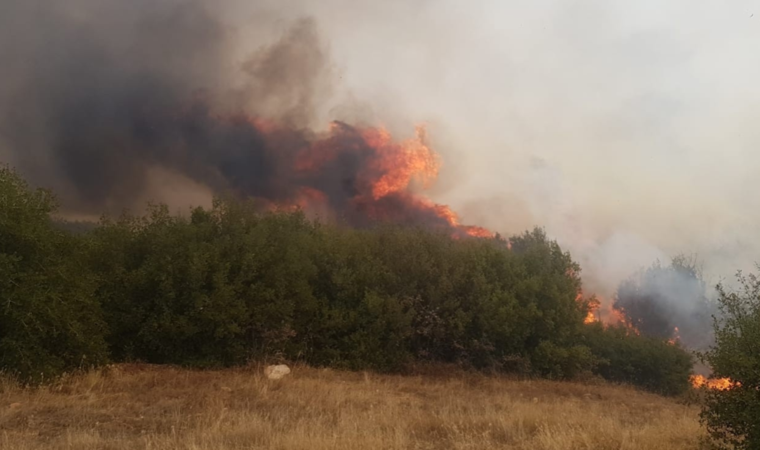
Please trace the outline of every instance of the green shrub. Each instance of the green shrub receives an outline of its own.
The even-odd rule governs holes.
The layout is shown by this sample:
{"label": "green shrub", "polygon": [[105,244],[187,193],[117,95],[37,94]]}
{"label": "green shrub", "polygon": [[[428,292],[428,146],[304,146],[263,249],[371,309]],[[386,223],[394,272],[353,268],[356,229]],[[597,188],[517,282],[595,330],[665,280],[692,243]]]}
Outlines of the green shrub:
{"label": "green shrub", "polygon": [[103,364],[107,355],[104,339],[105,327],[97,300],[94,295],[95,279],[87,269],[82,257],[85,252],[86,242],[69,235],[54,227],[50,216],[56,209],[55,199],[48,191],[32,190],[13,170],[0,166],[0,369],[29,382],[38,382],[84,366]]}
{"label": "green shrub", "polygon": [[726,390],[711,390],[707,392],[701,415],[702,421],[707,427],[709,433],[718,444],[737,449],[760,449],[760,350],[757,345],[760,341],[760,280],[754,275],[743,276],[740,272],[737,278],[742,288],[737,291],[729,291],[722,286],[718,286],[721,316],[714,321],[715,345],[701,356],[712,369],[714,378],[728,378],[736,385]]}
{"label": "green shrub", "polygon": [[110,328],[109,342],[114,358],[197,365],[225,365],[268,356],[302,360],[311,364],[386,370],[397,369],[412,360],[457,363],[473,367],[508,370],[511,361],[539,358],[540,372],[568,378],[588,366],[586,355],[575,343],[581,330],[586,307],[575,300],[580,287],[579,267],[539,230],[514,238],[515,252],[502,240],[455,240],[443,233],[413,228],[388,226],[364,231],[308,222],[301,213],[257,213],[254,205],[229,199],[217,201],[211,210],[195,209],[188,219],[170,215],[165,207],[153,207],[146,217],[123,217],[116,221],[105,221],[91,235],[90,263],[100,282],[98,294]]}
{"label": "green shrub", "polygon": [[624,327],[606,327],[598,323],[586,325],[584,341],[597,360],[595,372],[607,380],[632,384],[653,392],[665,395],[679,395],[687,392],[690,387],[690,377],[693,364],[692,355],[678,345],[674,345],[660,339],[636,335]]}
{"label": "green shrub", "polygon": [[691,360],[684,350],[655,339],[627,335],[626,330],[583,325],[589,301],[577,299],[581,289],[580,266],[539,228],[510,239],[455,239],[441,231],[385,225],[370,229],[354,229],[308,221],[302,212],[261,213],[253,202],[217,198],[210,209],[196,208],[187,215],[171,215],[166,206],[150,206],[146,215],[105,219],[96,227],[51,223],[54,200],[45,191],[31,191],[13,172],[2,172],[3,213],[0,217],[0,269],[4,308],[0,311],[0,363],[3,369],[38,378],[105,360],[107,350],[115,361],[134,360],[205,367],[240,364],[252,359],[274,358],[355,369],[398,370],[413,362],[451,363],[486,370],[508,371],[553,378],[573,378],[592,370],[610,380],[633,383],[657,392],[674,395],[687,387]]}
{"label": "green shrub", "polygon": [[146,218],[124,217],[115,222],[106,221],[94,232],[91,264],[100,281],[99,293],[106,317],[113,331],[109,339],[111,351],[119,359],[137,359],[158,363],[172,363],[199,366],[227,365],[241,363],[252,357],[293,350],[292,334],[299,321],[309,321],[315,307],[309,282],[315,272],[308,251],[314,227],[298,214],[257,215],[247,204],[218,200],[212,210],[195,209],[189,218],[171,216],[165,207],[153,207]]}
{"label": "green shrub", "polygon": [[590,372],[595,367],[595,359],[589,347],[581,345],[577,345],[570,347],[560,347],[548,341],[544,341],[537,347],[532,356],[532,366],[539,375],[549,378],[574,378]]}

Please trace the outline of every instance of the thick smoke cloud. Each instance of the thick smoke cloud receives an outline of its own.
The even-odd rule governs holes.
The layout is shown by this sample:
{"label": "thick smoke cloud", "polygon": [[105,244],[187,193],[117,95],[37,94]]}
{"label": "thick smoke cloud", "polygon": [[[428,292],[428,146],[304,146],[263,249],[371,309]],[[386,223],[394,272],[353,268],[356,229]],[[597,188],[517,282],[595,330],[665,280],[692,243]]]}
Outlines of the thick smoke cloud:
{"label": "thick smoke cloud", "polygon": [[6,148],[12,153],[13,161],[37,183],[48,184],[60,191],[65,202],[78,201],[77,207],[123,206],[145,186],[146,167],[169,157],[167,149],[158,154],[136,143],[156,140],[150,118],[183,105],[197,88],[216,84],[224,50],[224,31],[208,13],[193,4],[164,4],[146,9],[151,2],[83,2],[61,3],[21,1],[6,3],[0,24],[3,61],[0,75],[3,79],[1,125]]}
{"label": "thick smoke cloud", "polygon": [[[317,90],[325,85],[330,65],[313,21],[299,20],[277,40],[254,51],[239,65],[233,59],[233,33],[201,2],[146,1],[128,2],[106,1],[52,2],[5,1],[0,21],[0,79],[0,122],[4,154],[37,184],[51,186],[59,192],[67,210],[89,212],[129,207],[151,195],[149,175],[157,168],[192,179],[215,190],[233,189],[275,201],[293,198],[292,158],[309,137],[307,129]],[[240,114],[245,106],[245,113],[262,114],[287,125],[288,129],[268,138],[243,117],[218,117],[230,111]],[[331,183],[333,172],[311,183]],[[231,77],[242,72],[242,83]],[[266,147],[276,144],[276,152]]]}
{"label": "thick smoke cloud", "polygon": [[[145,198],[156,199],[156,178],[169,178],[167,190],[183,190],[189,183],[213,193],[230,192],[261,200],[265,207],[304,205],[356,226],[367,226],[379,220],[447,228],[458,228],[435,204],[415,195],[409,184],[417,171],[437,173],[437,165],[421,133],[411,149],[392,142],[383,132],[356,127],[336,120],[328,130],[314,131],[319,109],[331,93],[334,76],[329,56],[313,19],[294,18],[285,29],[259,44],[245,48],[245,58],[238,61],[240,34],[202,2],[165,0],[156,2],[81,1],[77,3],[45,5],[17,2],[6,8],[1,38],[5,59],[0,74],[8,83],[2,91],[3,102],[0,114],[5,148],[12,160],[36,184],[50,186],[61,194],[65,212],[85,214],[139,206]],[[186,207],[193,199],[176,197],[173,202]],[[31,31],[22,24],[39,25]]]}

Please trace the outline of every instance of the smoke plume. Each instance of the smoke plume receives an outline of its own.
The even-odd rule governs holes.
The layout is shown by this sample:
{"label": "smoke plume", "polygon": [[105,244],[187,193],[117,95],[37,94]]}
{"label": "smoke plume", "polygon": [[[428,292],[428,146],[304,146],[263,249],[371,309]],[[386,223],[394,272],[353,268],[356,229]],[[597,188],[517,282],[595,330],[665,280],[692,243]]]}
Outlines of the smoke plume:
{"label": "smoke plume", "polygon": [[[438,176],[439,158],[428,146],[424,128],[418,128],[416,138],[396,142],[386,130],[334,121],[328,129],[312,129],[320,105],[330,94],[334,76],[328,53],[313,19],[297,19],[275,39],[252,50],[242,62],[235,63],[235,32],[200,2],[145,1],[126,5],[119,2],[84,2],[73,5],[39,5],[16,2],[3,24],[4,81],[1,123],[6,146],[13,161],[38,184],[49,184],[62,195],[65,210],[79,214],[132,207],[145,198],[155,197],[156,178],[174,177],[177,181],[214,192],[231,192],[259,200],[269,207],[302,206],[362,227],[381,220],[450,229],[458,234],[491,235],[480,227],[461,227],[455,214],[445,205],[438,205],[417,193]],[[23,23],[39,23],[32,33],[21,27]]]}
{"label": "smoke plume", "polygon": [[[303,125],[310,111],[311,89],[327,67],[314,24],[306,20],[296,24],[281,40],[251,56],[241,69],[251,74],[245,86],[233,86],[229,74],[233,73],[231,33],[201,2],[87,2],[57,3],[17,1],[6,5],[0,23],[3,85],[0,123],[6,151],[11,152],[11,160],[37,184],[51,185],[60,195],[67,209],[87,212],[135,206],[135,201],[148,197],[150,169],[160,168],[214,188],[236,187],[256,193],[288,196],[277,189],[278,161],[264,152],[263,136],[256,128],[239,120],[217,121],[214,108],[238,107],[230,99],[248,95],[275,119],[285,119],[295,127]],[[303,133],[296,127],[291,142],[282,142],[286,147],[296,145]]]}
{"label": "smoke plume", "polygon": [[712,316],[718,312],[708,296],[715,293],[705,285],[696,262],[678,255],[669,266],[664,266],[658,261],[651,266],[634,274],[620,285],[616,294],[614,305],[641,334],[679,342],[691,349],[705,350],[713,341],[711,330]]}

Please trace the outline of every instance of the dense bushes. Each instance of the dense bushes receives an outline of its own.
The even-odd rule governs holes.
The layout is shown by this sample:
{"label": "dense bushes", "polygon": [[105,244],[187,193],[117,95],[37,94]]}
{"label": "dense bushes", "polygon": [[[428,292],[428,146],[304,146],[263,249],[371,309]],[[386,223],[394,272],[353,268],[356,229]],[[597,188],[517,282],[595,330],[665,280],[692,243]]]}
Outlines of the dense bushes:
{"label": "dense bushes", "polygon": [[594,355],[598,358],[596,372],[604,378],[609,380],[633,384],[665,395],[675,395],[683,393],[690,388],[689,378],[693,365],[692,356],[679,346],[656,338],[637,335],[624,326],[615,326],[605,327],[598,323],[587,325],[584,331],[584,341]]}
{"label": "dense bushes", "polygon": [[219,200],[211,210],[195,209],[188,219],[170,215],[165,208],[154,207],[145,218],[124,217],[114,222],[105,222],[89,236],[91,265],[100,282],[98,293],[111,333],[108,339],[114,357],[198,365],[226,365],[274,354],[318,364],[387,370],[396,368],[413,359],[454,362],[480,367],[502,368],[508,361],[545,359],[547,343],[558,349],[569,348],[580,331],[585,308],[575,300],[580,284],[575,263],[539,230],[514,239],[512,252],[502,240],[455,240],[444,234],[417,229],[386,227],[366,231],[314,224],[299,213],[256,214],[251,204]]}
{"label": "dense bushes", "polygon": [[33,382],[47,379],[64,371],[84,365],[97,365],[105,360],[107,353],[103,338],[105,327],[94,292],[98,281],[87,268],[82,257],[86,252],[86,243],[56,229],[48,216],[56,207],[54,196],[43,190],[31,190],[21,178],[7,168],[0,168],[0,368]]}
{"label": "dense bushes", "polygon": [[539,229],[509,239],[455,239],[442,232],[405,227],[381,226],[371,229],[354,229],[308,221],[301,212],[259,213],[252,203],[220,199],[209,209],[196,208],[188,215],[174,216],[163,206],[152,206],[146,216],[105,220],[92,230],[78,225],[70,235],[49,222],[53,204],[45,192],[29,190],[14,174],[4,171],[2,188],[21,199],[23,214],[10,213],[15,204],[6,203],[0,225],[3,305],[2,319],[0,366],[27,377],[42,370],[51,374],[106,358],[209,367],[239,364],[251,359],[274,358],[356,369],[397,370],[412,362],[446,362],[477,368],[565,379],[594,370],[610,379],[635,383],[665,393],[676,393],[688,377],[687,353],[658,341],[639,339],[583,325],[589,304],[577,298],[581,287],[578,265]]}
{"label": "dense bushes", "polygon": [[729,379],[731,389],[721,390],[711,390],[707,393],[701,416],[711,436],[720,444],[726,444],[726,448],[751,450],[760,448],[760,347],[760,279],[755,275],[744,276],[740,272],[738,279],[741,289],[731,292],[722,286],[718,286],[721,317],[715,321],[714,328],[716,339],[715,345],[703,355],[703,359],[713,368],[713,377]]}

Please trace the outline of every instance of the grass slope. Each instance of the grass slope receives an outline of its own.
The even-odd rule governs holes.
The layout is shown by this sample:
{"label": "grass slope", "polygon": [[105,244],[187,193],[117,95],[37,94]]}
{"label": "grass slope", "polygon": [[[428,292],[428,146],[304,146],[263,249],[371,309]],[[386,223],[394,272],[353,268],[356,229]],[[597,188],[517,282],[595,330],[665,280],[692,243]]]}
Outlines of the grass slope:
{"label": "grass slope", "polygon": [[604,449],[668,450],[697,449],[702,432],[697,419],[697,408],[625,387],[541,381],[516,381],[473,374],[454,373],[444,376],[390,376],[297,367],[291,376],[277,382],[265,379],[259,370],[191,371],[173,368],[138,365],[124,365],[72,377],[53,386],[26,390],[7,382],[0,385],[0,448],[20,450],[55,449],[99,450],[166,449],[224,450],[232,449],[474,449],[497,448],[541,450]]}

